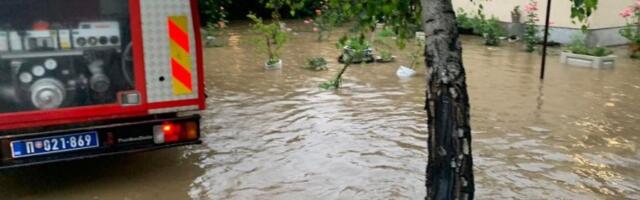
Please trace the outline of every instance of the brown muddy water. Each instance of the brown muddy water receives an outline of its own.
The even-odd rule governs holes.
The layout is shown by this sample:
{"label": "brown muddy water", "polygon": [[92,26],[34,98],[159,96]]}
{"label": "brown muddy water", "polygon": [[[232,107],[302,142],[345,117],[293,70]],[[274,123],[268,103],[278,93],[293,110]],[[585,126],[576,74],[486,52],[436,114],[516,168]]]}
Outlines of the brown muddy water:
{"label": "brown muddy water", "polygon": [[[424,181],[426,158],[426,121],[423,109],[425,83],[423,71],[413,79],[402,80],[395,77],[395,69],[402,64],[409,64],[404,53],[398,54],[399,60],[391,64],[371,64],[351,67],[346,75],[343,88],[337,91],[323,91],[317,86],[340,70],[335,58],[339,55],[332,42],[316,43],[314,33],[302,32],[294,36],[283,51],[284,69],[280,71],[264,71],[262,67],[265,57],[247,42],[246,26],[231,27],[228,47],[205,50],[209,109],[203,112],[204,145],[130,155],[55,164],[0,172],[0,199],[291,199],[421,199],[425,196]],[[620,56],[616,68],[611,70],[597,70],[560,65],[557,54],[549,56],[547,81],[538,81],[540,55],[523,53],[519,45],[509,44],[496,48],[484,48],[477,37],[463,37],[464,55],[471,98],[477,199],[640,199],[640,69],[640,62],[627,59],[623,48],[616,48],[616,54]],[[308,71],[300,68],[307,58],[318,56],[330,59],[330,70],[320,72]]]}

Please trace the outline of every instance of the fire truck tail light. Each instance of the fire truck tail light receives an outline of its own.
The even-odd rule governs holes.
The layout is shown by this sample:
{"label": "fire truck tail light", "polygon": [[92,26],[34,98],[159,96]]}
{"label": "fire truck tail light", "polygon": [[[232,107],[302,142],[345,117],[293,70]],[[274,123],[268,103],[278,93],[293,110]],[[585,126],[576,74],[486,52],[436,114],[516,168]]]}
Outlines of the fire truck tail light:
{"label": "fire truck tail light", "polygon": [[176,123],[167,122],[161,125],[154,126],[154,144],[163,144],[189,140],[193,140],[197,139],[198,135],[198,124],[194,122]]}
{"label": "fire truck tail light", "polygon": [[197,139],[198,135],[198,127],[197,123],[193,122],[189,122],[185,124],[185,135],[184,135],[186,139],[191,140]]}

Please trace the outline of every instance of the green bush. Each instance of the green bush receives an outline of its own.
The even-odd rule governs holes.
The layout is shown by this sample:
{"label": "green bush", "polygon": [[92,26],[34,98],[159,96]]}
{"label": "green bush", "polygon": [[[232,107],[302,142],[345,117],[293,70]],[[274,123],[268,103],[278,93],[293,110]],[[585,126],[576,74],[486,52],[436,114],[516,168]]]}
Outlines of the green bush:
{"label": "green bush", "polygon": [[328,70],[327,64],[329,63],[323,58],[321,57],[319,58],[307,59],[307,65],[303,68],[311,70],[318,71]]}
{"label": "green bush", "polygon": [[502,26],[499,20],[495,17],[493,17],[488,20],[484,19],[485,18],[480,17],[478,22],[475,23],[473,29],[474,29],[474,33],[483,36],[485,40],[484,44],[488,46],[496,46],[500,45],[500,37],[506,36],[506,32]]}
{"label": "green bush", "polygon": [[472,29],[474,34],[478,35],[483,36],[485,40],[484,44],[490,46],[498,46],[500,43],[500,37],[503,37],[507,35],[499,20],[495,17],[491,17],[490,19],[486,19],[485,15],[479,10],[477,15],[472,15],[466,12],[462,9],[457,10],[457,21],[458,27],[465,29]]}
{"label": "green bush", "polygon": [[640,25],[634,25],[628,24],[630,25],[627,25],[620,30],[620,35],[621,35],[626,38],[633,43],[638,44],[640,44],[640,31],[637,30],[640,29]]}
{"label": "green bush", "polygon": [[342,37],[338,42],[337,46],[339,49],[343,49],[344,53],[343,54],[343,62],[347,63],[350,59],[352,63],[353,62],[361,62],[365,61],[371,56],[370,53],[371,46],[364,36],[363,34],[359,36],[347,37]]}
{"label": "green bush", "polygon": [[202,21],[206,24],[219,24],[219,22],[226,23],[226,18],[228,14],[224,8],[231,4],[231,0],[200,0],[200,12],[202,17]]}
{"label": "green bush", "polygon": [[589,47],[586,43],[586,36],[583,34],[577,34],[573,36],[572,37],[572,42],[567,46],[567,50],[571,52],[572,53],[586,55],[601,57],[606,56],[613,54],[613,52],[603,47],[597,47],[593,48]]}
{"label": "green bush", "polygon": [[395,36],[395,35],[394,31],[390,28],[385,28],[377,34],[377,36],[382,38],[386,38],[390,37]]}
{"label": "green bush", "polygon": [[458,27],[466,29],[473,29],[475,24],[479,21],[479,18],[476,16],[472,16],[468,13],[463,10],[465,9],[460,8],[457,12],[457,16],[456,20],[458,25]]}

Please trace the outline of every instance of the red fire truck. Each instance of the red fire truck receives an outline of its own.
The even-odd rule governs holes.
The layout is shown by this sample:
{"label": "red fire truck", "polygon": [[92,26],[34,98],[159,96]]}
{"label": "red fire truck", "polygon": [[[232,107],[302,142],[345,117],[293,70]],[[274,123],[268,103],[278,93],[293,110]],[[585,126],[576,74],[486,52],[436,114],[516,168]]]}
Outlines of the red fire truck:
{"label": "red fire truck", "polygon": [[197,0],[0,0],[0,169],[142,151],[200,143],[200,117],[195,111],[205,109],[203,66]]}

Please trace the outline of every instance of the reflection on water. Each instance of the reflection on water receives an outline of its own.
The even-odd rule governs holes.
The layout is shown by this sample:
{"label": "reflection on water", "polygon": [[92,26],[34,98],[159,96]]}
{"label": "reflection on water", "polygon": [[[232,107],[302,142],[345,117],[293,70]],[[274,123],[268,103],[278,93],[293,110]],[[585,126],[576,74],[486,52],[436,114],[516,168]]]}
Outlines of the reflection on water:
{"label": "reflection on water", "polygon": [[[303,32],[284,48],[285,69],[277,72],[264,72],[261,67],[264,57],[243,43],[225,48],[206,50],[210,109],[205,115],[206,146],[193,153],[202,158],[198,165],[207,172],[194,181],[190,194],[193,198],[232,199],[262,198],[272,199],[419,199],[424,196],[424,181],[426,125],[423,108],[425,79],[399,80],[392,75],[396,67],[407,62],[405,57],[395,64],[355,66],[347,73],[344,89],[337,91],[322,91],[316,86],[332,76],[340,67],[333,62],[329,72],[310,72],[298,68],[307,57],[322,56],[335,59],[338,52],[332,44],[311,42],[313,36]],[[547,199],[551,198],[582,199],[619,198],[640,198],[640,155],[636,147],[639,129],[636,98],[640,97],[639,63],[622,58],[615,70],[595,70],[562,66],[557,62],[558,56],[550,56],[546,82],[538,81],[540,57],[536,54],[522,53],[517,45],[489,49],[479,45],[477,38],[465,37],[465,62],[468,69],[474,129],[478,197],[491,199],[520,198]],[[245,34],[237,29],[232,38],[244,39]]]}
{"label": "reflection on water", "polygon": [[[5,198],[102,199],[178,199],[191,197],[197,199],[420,199],[424,197],[424,174],[426,162],[426,116],[423,110],[425,83],[423,72],[413,79],[400,80],[394,76],[397,66],[409,64],[403,53],[396,63],[354,66],[346,73],[343,90],[323,91],[318,88],[319,84],[331,78],[340,69],[335,60],[339,53],[332,43],[316,43],[314,33],[296,34],[283,49],[284,67],[283,71],[264,71],[262,66],[266,58],[247,43],[246,24],[230,29],[229,47],[205,50],[209,109],[203,112],[204,145],[136,155],[118,159],[106,159],[75,162],[14,171],[0,176],[0,194],[10,194]],[[536,54],[523,53],[518,45],[510,44],[496,48],[484,48],[476,37],[463,37],[465,61],[471,98],[478,199],[623,199],[640,199],[640,153],[638,149],[640,126],[640,75],[640,62],[622,58],[625,52],[623,48],[615,49],[620,57],[614,70],[596,70],[559,65],[557,54],[550,57],[546,81],[538,81],[540,57]],[[321,72],[308,71],[300,68],[307,58],[321,56],[330,60],[330,70]],[[34,179],[36,188],[30,186]]]}

